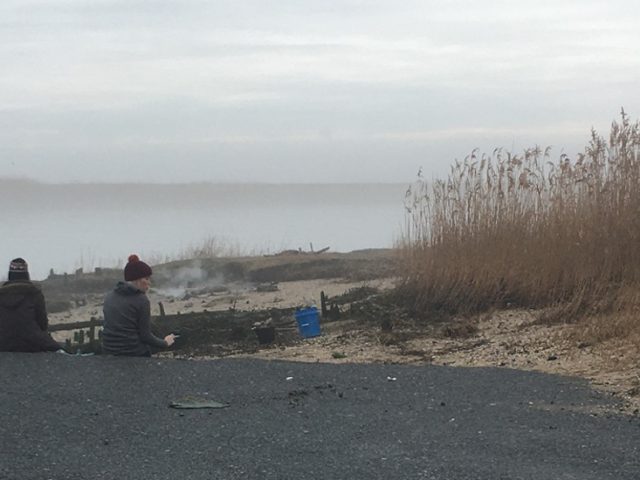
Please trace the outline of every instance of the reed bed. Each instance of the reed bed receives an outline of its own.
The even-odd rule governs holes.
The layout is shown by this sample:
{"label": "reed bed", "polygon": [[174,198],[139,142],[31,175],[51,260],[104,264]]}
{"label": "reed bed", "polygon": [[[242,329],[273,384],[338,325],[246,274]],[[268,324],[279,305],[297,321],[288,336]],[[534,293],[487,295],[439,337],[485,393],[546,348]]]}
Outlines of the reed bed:
{"label": "reed bed", "polygon": [[498,149],[490,155],[474,152],[461,162],[455,162],[447,179],[428,182],[421,177],[406,193],[407,214],[400,250],[404,266],[404,280],[400,291],[418,314],[437,311],[449,314],[474,313],[497,307],[511,306],[535,308],[550,307],[557,318],[570,320],[586,315],[632,311],[638,308],[640,283],[640,125],[622,111],[620,121],[613,121],[608,141],[592,130],[588,146],[574,160],[563,154],[555,161],[550,158],[550,149],[531,148],[516,156]]}

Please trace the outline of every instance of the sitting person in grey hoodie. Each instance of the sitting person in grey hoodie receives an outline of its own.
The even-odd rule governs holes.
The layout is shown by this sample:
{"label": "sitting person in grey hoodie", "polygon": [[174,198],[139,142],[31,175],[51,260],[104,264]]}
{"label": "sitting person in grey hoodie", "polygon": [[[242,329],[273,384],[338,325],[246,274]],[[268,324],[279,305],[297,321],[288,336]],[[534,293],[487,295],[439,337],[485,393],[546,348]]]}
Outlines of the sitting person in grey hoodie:
{"label": "sitting person in grey hoodie", "polygon": [[119,282],[113,291],[107,294],[103,305],[104,321],[102,336],[103,352],[107,354],[127,356],[151,356],[153,350],[170,347],[175,342],[175,337],[172,333],[163,338],[156,337],[151,331],[150,320],[150,303],[146,293],[150,289],[152,271],[151,267],[140,260],[137,255],[130,255],[124,270],[124,276],[125,282]]}
{"label": "sitting person in grey hoodie", "polygon": [[61,346],[48,334],[48,317],[44,297],[40,287],[31,282],[27,262],[22,258],[15,258],[10,263],[7,282],[0,286],[0,351],[11,352],[36,352],[61,350]]}

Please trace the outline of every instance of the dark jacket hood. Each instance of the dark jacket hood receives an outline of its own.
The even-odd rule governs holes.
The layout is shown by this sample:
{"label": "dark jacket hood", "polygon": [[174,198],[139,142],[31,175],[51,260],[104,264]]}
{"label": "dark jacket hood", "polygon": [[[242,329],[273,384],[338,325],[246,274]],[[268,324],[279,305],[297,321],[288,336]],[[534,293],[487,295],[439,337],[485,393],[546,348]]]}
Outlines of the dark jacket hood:
{"label": "dark jacket hood", "polygon": [[144,293],[139,289],[132,285],[131,283],[127,282],[119,281],[115,288],[115,292],[121,295],[129,296],[136,295]]}
{"label": "dark jacket hood", "polygon": [[8,309],[14,309],[21,305],[26,298],[40,291],[39,287],[29,281],[12,281],[6,282],[0,287],[0,305],[1,305]]}

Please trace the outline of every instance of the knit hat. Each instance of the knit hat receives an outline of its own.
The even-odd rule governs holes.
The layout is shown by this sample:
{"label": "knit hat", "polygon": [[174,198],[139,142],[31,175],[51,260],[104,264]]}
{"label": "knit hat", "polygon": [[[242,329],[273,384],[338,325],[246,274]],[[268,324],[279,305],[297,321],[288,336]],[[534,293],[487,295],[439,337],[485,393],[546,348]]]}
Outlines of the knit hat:
{"label": "knit hat", "polygon": [[144,262],[141,261],[137,255],[133,254],[128,257],[128,262],[124,269],[124,277],[126,281],[134,281],[143,278],[150,277],[152,274],[152,270],[150,266]]}
{"label": "knit hat", "polygon": [[8,275],[8,281],[21,280],[30,280],[27,262],[22,258],[14,258],[10,263]]}

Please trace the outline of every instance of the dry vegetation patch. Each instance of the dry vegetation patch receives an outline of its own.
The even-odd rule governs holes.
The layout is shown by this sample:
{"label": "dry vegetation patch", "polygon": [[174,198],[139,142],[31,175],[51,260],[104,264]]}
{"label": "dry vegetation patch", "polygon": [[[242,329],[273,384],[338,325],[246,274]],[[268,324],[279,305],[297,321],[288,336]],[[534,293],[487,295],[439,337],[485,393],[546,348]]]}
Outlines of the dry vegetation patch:
{"label": "dry vegetation patch", "polygon": [[404,256],[404,293],[416,312],[442,311],[450,314],[482,312],[490,308],[512,305],[528,308],[556,307],[556,318],[562,321],[572,321],[594,313],[619,313],[638,308],[638,298],[629,294],[630,290],[639,291],[640,284],[640,124],[631,122],[623,111],[620,123],[614,121],[608,142],[593,131],[590,143],[574,161],[563,154],[557,161],[551,161],[549,149],[531,148],[521,156],[497,150],[490,156],[475,153],[453,166],[448,179],[426,182],[420,179],[407,195],[407,221],[402,248]]}

